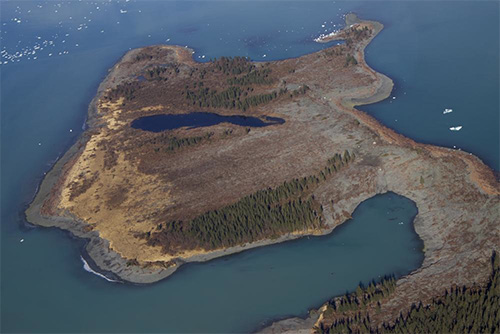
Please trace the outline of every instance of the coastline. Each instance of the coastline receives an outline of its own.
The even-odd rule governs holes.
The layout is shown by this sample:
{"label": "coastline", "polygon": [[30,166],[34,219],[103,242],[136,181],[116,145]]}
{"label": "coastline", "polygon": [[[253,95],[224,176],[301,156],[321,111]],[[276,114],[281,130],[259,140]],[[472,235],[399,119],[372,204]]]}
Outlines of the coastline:
{"label": "coastline", "polygon": [[[97,231],[88,231],[88,224],[73,218],[43,216],[40,212],[41,206],[49,195],[63,171],[64,165],[77,155],[88,139],[85,131],[77,142],[59,159],[41,183],[36,196],[26,211],[27,220],[36,225],[51,227],[57,227],[68,231],[78,237],[88,240],[85,250],[97,268],[91,268],[102,273],[112,273],[125,282],[141,284],[153,283],[169,276],[175,272],[182,264],[190,262],[202,262],[254,248],[278,243],[299,238],[314,233],[294,234],[285,235],[276,239],[268,239],[245,245],[193,256],[177,262],[175,266],[167,268],[146,268],[129,263],[117,253],[110,249],[109,242],[101,238]],[[384,27],[378,22],[378,30],[371,38],[356,56],[363,68],[377,78],[377,83],[369,94],[340,100],[330,100],[335,106],[344,112],[352,115],[369,128],[390,143],[395,142],[417,149],[424,147],[437,156],[441,154],[456,154],[456,151],[416,143],[410,139],[406,138],[387,128],[370,116],[353,108],[352,106],[378,102],[388,97],[391,93],[393,84],[391,79],[369,68],[364,61],[363,49]],[[94,117],[97,111],[97,102],[102,93],[108,88],[126,77],[120,75],[119,66],[127,57],[131,57],[140,49],[136,49],[127,53],[111,70],[99,87],[96,95],[89,106],[87,123],[90,130],[94,124]],[[476,175],[480,179],[489,173],[488,168],[481,163],[479,159],[472,157],[462,152],[472,174]],[[349,199],[344,205],[352,213],[362,200],[372,197],[366,194]],[[329,228],[315,234],[327,235],[337,226],[343,222],[330,224]],[[383,188],[378,188],[375,193],[381,193],[388,190]],[[353,19],[352,15],[347,15],[345,19]],[[488,191],[494,192],[494,187]],[[419,222],[416,217],[415,224]]]}
{"label": "coastline", "polygon": [[[326,235],[332,232],[339,224],[320,231],[309,232],[298,234],[287,234],[274,239],[266,239],[247,244],[214,251],[197,255],[177,261],[175,265],[165,269],[151,268],[146,268],[128,263],[121,255],[110,249],[108,241],[101,238],[97,231],[88,231],[88,224],[74,217],[70,218],[55,216],[43,216],[40,211],[43,204],[56,184],[66,164],[74,157],[80,153],[88,139],[85,133],[95,125],[94,119],[97,113],[97,103],[99,99],[106,90],[125,80],[127,76],[122,75],[119,70],[120,64],[131,57],[143,48],[128,51],[109,71],[104,80],[100,83],[95,96],[89,104],[86,122],[86,128],[80,137],[57,161],[43,179],[33,200],[25,211],[26,219],[31,224],[46,227],[56,227],[68,231],[74,236],[87,240],[85,251],[88,257],[92,259],[95,265],[92,269],[101,274],[119,278],[121,281],[136,284],[150,284],[166,278],[174,273],[182,264],[192,262],[205,262],[213,259],[238,253],[247,250],[288,241],[311,235]],[[388,97],[392,89],[392,80],[383,75],[385,84],[377,89],[376,93],[369,97],[364,98],[365,104],[378,102]],[[364,21],[376,24],[376,32],[363,47],[363,50],[383,28],[382,24],[372,21]],[[348,25],[361,22],[354,14],[346,14],[346,21]]]}
{"label": "coastline", "polygon": [[[359,121],[390,143],[396,142],[415,150],[429,152],[433,158],[440,158],[450,155],[458,156],[465,162],[469,175],[469,180],[482,192],[491,196],[500,197],[500,188],[494,171],[479,158],[471,153],[459,150],[428,144],[419,143],[398,133],[394,129],[388,128],[372,116],[355,108],[355,107],[379,102],[389,97],[394,84],[390,78],[381,73],[374,70],[367,65],[364,58],[364,53],[358,53],[356,59],[361,62],[361,66],[375,77],[378,84],[372,95],[361,97],[349,97],[341,99],[329,99],[337,108],[353,116]],[[325,296],[325,302],[318,306],[309,310],[309,314],[305,317],[296,316],[285,318],[277,319],[269,324],[258,328],[253,332],[262,334],[279,333],[310,333],[320,322],[329,300],[338,296]],[[424,237],[430,233],[422,233],[423,220],[422,214],[418,213],[413,219],[412,224],[423,243],[424,260],[419,268],[397,280],[400,290],[402,285],[415,288],[414,280],[422,280],[423,271],[428,270],[440,261],[432,258],[425,242],[428,238]],[[346,26],[361,22],[355,15],[349,18],[349,13],[346,17]],[[484,270],[485,274],[478,280],[468,280],[469,284],[480,284],[485,282],[487,278],[487,270]],[[322,43],[326,43],[340,39],[335,36],[327,36],[315,41]],[[375,323],[380,324],[382,320],[390,322],[393,318],[387,316],[378,316]],[[500,235],[495,232],[492,239],[500,243]],[[383,28],[380,22],[374,22],[378,29],[377,35]],[[408,310],[410,305],[404,305]],[[492,248],[497,251],[496,246]],[[485,259],[489,257],[486,253]]]}

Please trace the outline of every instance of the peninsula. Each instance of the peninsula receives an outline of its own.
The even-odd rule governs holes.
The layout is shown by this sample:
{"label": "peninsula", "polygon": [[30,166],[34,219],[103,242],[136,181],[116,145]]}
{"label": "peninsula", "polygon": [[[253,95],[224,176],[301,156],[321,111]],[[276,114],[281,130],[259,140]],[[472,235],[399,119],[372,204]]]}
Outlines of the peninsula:
{"label": "peninsula", "polygon": [[186,262],[204,261],[252,248],[310,235],[326,234],[347,220],[361,202],[377,194],[391,191],[413,200],[419,211],[413,225],[423,242],[425,258],[421,268],[394,283],[390,299],[385,300],[373,320],[379,323],[393,319],[414,302],[434,297],[452,285],[483,283],[490,279],[490,253],[500,244],[499,217],[500,189],[493,172],[476,157],[466,152],[417,143],[380,124],[373,118],[353,107],[383,100],[391,94],[392,80],[372,69],[365,62],[364,49],[384,27],[378,22],[360,20],[349,13],[345,30],[319,40],[343,39],[344,43],[299,58],[268,62],[253,62],[245,58],[219,58],[206,63],[194,62],[190,48],[160,45],[131,50],[110,70],[89,107],[88,128],[45,177],[35,198],[26,211],[27,220],[35,225],[58,227],[88,240],[86,250],[92,265],[114,278],[136,283],[151,283],[165,278]]}

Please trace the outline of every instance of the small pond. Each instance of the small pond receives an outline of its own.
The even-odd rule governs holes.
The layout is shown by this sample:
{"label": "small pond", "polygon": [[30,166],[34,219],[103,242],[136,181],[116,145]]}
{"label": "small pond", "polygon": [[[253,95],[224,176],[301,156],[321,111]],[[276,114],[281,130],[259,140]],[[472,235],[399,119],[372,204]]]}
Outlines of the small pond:
{"label": "small pond", "polygon": [[275,117],[265,117],[264,120],[260,118],[240,115],[228,116],[220,115],[215,113],[199,112],[193,112],[186,114],[163,114],[150,116],[146,116],[135,119],[131,124],[132,128],[153,132],[158,132],[186,127],[192,128],[207,127],[223,123],[230,123],[236,125],[248,127],[261,127],[279,124],[283,124],[285,120]]}

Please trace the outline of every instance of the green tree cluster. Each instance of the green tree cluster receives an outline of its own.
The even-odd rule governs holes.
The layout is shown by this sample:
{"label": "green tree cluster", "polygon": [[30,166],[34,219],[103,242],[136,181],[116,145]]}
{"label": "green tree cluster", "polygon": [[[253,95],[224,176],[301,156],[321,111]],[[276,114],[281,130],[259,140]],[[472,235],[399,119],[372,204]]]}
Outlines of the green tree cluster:
{"label": "green tree cluster", "polygon": [[201,136],[181,137],[171,136],[167,134],[158,136],[154,138],[147,141],[147,143],[154,145],[154,152],[169,152],[177,150],[183,147],[191,146],[199,144],[210,139],[214,134],[213,132],[209,132]]}
{"label": "green tree cluster", "polygon": [[436,298],[428,305],[419,304],[413,305],[410,311],[405,315],[401,314],[394,325],[385,325],[380,329],[380,333],[500,333],[500,268],[498,255],[494,252],[492,258],[492,271],[489,281],[485,287],[454,287],[446,291],[444,296]]}
{"label": "green tree cluster", "polygon": [[[330,303],[324,315],[335,319],[330,326],[325,326],[323,322],[315,329],[317,333],[388,333],[409,334],[420,333],[424,334],[431,333],[500,333],[500,267],[499,258],[494,250],[492,257],[492,271],[488,282],[485,286],[459,287],[453,287],[445,291],[444,295],[433,299],[430,303],[425,305],[421,302],[412,305],[409,311],[404,314],[401,313],[393,324],[385,324],[377,328],[373,327],[368,314],[363,315],[358,311],[363,309],[363,303],[352,302],[359,299],[361,294],[363,299],[367,294],[375,296],[372,292],[379,290],[377,286],[371,285],[367,288],[358,288],[357,292],[343,297]],[[392,277],[385,289],[385,294],[392,292],[396,284]],[[358,312],[353,315],[348,315],[336,317],[334,313],[347,311]],[[378,297],[371,297],[371,301],[377,301],[377,305],[380,306]]]}
{"label": "green tree cluster", "polygon": [[217,70],[227,75],[231,74],[238,75],[244,73],[250,73],[255,67],[255,65],[251,64],[250,59],[246,57],[220,57],[219,59],[215,58],[215,59],[211,61],[213,67]]}
{"label": "green tree cluster", "polygon": [[128,101],[133,100],[135,97],[134,93],[139,89],[141,85],[140,83],[136,81],[131,81],[133,82],[127,82],[123,83],[112,89],[105,95],[104,99],[113,100],[123,97]]}
{"label": "green tree cluster", "polygon": [[[197,91],[192,91],[186,88],[185,95],[186,99],[190,101],[192,105],[197,105],[200,107],[208,108],[209,107],[216,108],[237,109],[245,111],[249,108],[268,103],[277,98],[287,93],[287,89],[282,89],[278,92],[273,90],[271,93],[264,93],[251,96],[248,96],[248,92],[254,90],[248,86],[246,90],[238,86],[231,86],[220,92],[201,85]],[[292,97],[304,94],[310,89],[307,85],[302,85],[301,87],[293,91],[289,96]]]}
{"label": "green tree cluster", "polygon": [[138,54],[137,54],[135,58],[136,61],[148,60],[152,60],[153,58],[153,56],[149,54],[142,52]]}
{"label": "green tree cluster", "polygon": [[379,283],[372,282],[366,287],[359,285],[355,293],[345,295],[339,298],[332,300],[329,305],[336,311],[342,312],[356,310],[360,307],[364,307],[373,302],[376,302],[390,295],[394,290],[396,286],[396,281],[393,275],[385,278]]}
{"label": "green tree cluster", "polygon": [[201,107],[225,108],[230,109],[235,108],[237,103],[240,99],[240,97],[245,91],[239,87],[233,86],[228,88],[223,91],[219,92],[217,90],[206,87],[205,88],[201,86],[197,92],[189,90],[186,90],[185,95],[187,100],[191,101],[193,105],[197,105]]}
{"label": "green tree cluster", "polygon": [[254,69],[249,73],[239,77],[234,77],[227,80],[229,85],[234,85],[247,86],[255,84],[260,85],[267,85],[272,84],[274,80],[270,77],[271,69],[265,69],[260,70]]}
{"label": "green tree cluster", "polygon": [[144,78],[148,80],[152,80],[167,81],[168,79],[168,75],[174,73],[172,72],[178,73],[180,72],[179,67],[177,64],[170,63],[162,66],[155,66],[152,68],[148,69],[144,71]]}
{"label": "green tree cluster", "polygon": [[322,227],[322,207],[316,202],[311,194],[324,178],[321,173],[331,173],[352,160],[353,156],[346,151],[343,158],[339,153],[330,159],[324,170],[318,175],[313,175],[286,182],[275,188],[265,189],[244,197],[237,202],[217,210],[211,210],[189,221],[172,221],[159,224],[156,229],[143,235],[147,240],[148,244],[162,247],[165,253],[175,254],[179,250],[203,249],[210,250],[234,246],[267,238],[273,238],[288,233],[310,229],[316,229]]}

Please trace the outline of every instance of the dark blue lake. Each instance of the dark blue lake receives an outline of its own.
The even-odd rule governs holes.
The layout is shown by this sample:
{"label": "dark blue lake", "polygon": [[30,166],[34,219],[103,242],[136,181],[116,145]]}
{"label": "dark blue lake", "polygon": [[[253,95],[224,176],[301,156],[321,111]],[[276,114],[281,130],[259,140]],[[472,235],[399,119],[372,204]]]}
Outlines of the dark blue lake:
{"label": "dark blue lake", "polygon": [[194,112],[186,114],[166,114],[146,116],[135,119],[131,124],[132,128],[153,132],[161,132],[167,130],[171,130],[186,127],[190,128],[207,127],[223,123],[228,123],[240,126],[251,127],[262,127],[271,125],[282,124],[285,122],[283,119],[275,117],[266,117],[266,121],[256,117],[244,116],[238,115],[228,116],[220,115],[215,113],[201,112]]}
{"label": "dark blue lake", "polygon": [[[305,239],[247,252],[207,263],[189,265],[165,281],[148,287],[113,284],[85,271],[79,257],[82,244],[59,230],[34,228],[24,225],[23,210],[32,197],[40,180],[53,163],[81,134],[89,103],[109,68],[129,49],[148,45],[165,43],[191,47],[195,50],[194,59],[202,61],[221,56],[246,56],[259,61],[296,57],[328,47],[314,42],[312,38],[343,25],[343,14],[354,11],[364,18],[382,21],[386,28],[368,48],[366,58],[372,67],[394,78],[396,86],[391,99],[363,109],[397,131],[416,139],[439,145],[461,148],[476,154],[490,166],[499,170],[499,3],[495,1],[290,1],[65,1],[0,1],[1,43],[0,138],[1,214],[1,332],[234,332],[251,330],[275,317],[305,314],[308,308],[319,305],[329,297],[354,289],[358,283],[392,273],[403,275],[419,267],[421,258],[420,244],[410,224],[416,209],[412,202],[391,194],[377,197],[362,204],[354,214],[354,219],[330,236]],[[449,131],[449,127],[463,125],[462,131]],[[443,114],[444,108],[453,108],[453,113]]]}

